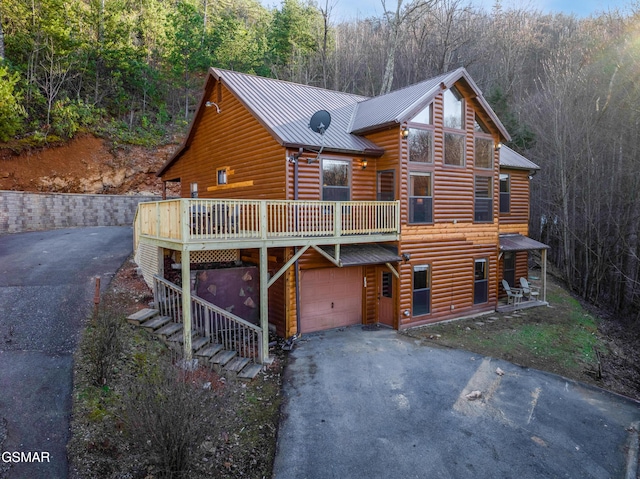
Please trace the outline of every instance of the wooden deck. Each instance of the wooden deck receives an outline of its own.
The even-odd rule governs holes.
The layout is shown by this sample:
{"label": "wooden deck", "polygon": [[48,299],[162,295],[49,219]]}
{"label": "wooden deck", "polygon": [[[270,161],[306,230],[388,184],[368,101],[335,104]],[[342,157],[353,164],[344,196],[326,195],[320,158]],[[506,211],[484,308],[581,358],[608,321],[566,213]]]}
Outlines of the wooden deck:
{"label": "wooden deck", "polygon": [[543,306],[547,306],[550,304],[546,301],[536,300],[530,300],[526,301],[522,301],[515,304],[502,304],[497,306],[496,311],[502,313],[508,313],[531,308]]}
{"label": "wooden deck", "polygon": [[167,248],[195,251],[200,250],[227,249],[232,242],[235,248],[246,248],[300,246],[311,243],[318,245],[398,241],[400,232],[400,210],[399,201],[382,202],[372,201],[329,202],[321,201],[247,200],[174,199],[139,204],[134,226],[136,247],[139,241]]}

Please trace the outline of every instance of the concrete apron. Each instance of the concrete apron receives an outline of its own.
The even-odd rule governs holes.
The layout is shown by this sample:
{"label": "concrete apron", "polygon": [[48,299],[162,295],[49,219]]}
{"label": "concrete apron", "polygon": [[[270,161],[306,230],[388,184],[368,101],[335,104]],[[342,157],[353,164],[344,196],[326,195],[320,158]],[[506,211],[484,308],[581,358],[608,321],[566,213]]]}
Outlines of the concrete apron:
{"label": "concrete apron", "polygon": [[460,478],[464,477],[537,479],[541,477],[598,478],[624,477],[635,478],[637,465],[638,422],[640,418],[640,404],[609,392],[553,375],[463,351],[431,348],[389,329],[366,331],[360,326],[307,335],[297,342],[285,373],[283,413],[273,476],[278,479],[295,478]]}

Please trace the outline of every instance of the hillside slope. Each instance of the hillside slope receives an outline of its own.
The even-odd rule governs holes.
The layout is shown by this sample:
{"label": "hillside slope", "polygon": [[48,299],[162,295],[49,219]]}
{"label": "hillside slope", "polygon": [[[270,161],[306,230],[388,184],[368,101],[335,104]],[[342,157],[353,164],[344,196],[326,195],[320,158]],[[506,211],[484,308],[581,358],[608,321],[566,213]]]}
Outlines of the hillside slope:
{"label": "hillside slope", "polygon": [[[150,194],[159,195],[162,191],[162,182],[156,177],[156,173],[179,145],[175,143],[152,149],[134,146],[113,150],[105,140],[89,135],[83,135],[72,140],[65,145],[33,150],[16,154],[8,148],[0,149],[0,190],[13,190],[33,192],[47,192],[101,194]],[[177,195],[172,190],[169,195]]]}

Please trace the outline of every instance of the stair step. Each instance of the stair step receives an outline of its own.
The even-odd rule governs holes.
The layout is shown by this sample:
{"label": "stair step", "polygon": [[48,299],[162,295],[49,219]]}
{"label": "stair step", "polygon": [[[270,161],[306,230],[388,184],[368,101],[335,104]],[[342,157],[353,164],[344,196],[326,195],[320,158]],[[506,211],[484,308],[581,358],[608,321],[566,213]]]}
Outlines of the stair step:
{"label": "stair step", "polygon": [[165,339],[166,339],[182,329],[184,327],[179,323],[174,323],[172,322],[167,324],[161,328],[155,331],[155,333]]}
{"label": "stair step", "polygon": [[221,344],[212,344],[196,352],[196,356],[197,356],[209,359],[218,353],[224,348]]}
{"label": "stair step", "polygon": [[227,363],[224,368],[225,370],[233,373],[237,373],[243,369],[250,361],[248,358],[245,358],[237,356]]}
{"label": "stair step", "polygon": [[204,347],[209,344],[209,339],[205,337],[197,337],[192,340],[192,350],[195,352],[203,348]]}
{"label": "stair step", "polygon": [[168,316],[156,316],[140,324],[140,326],[146,329],[153,331],[157,330],[163,327],[172,321],[172,318]]}
{"label": "stair step", "polygon": [[[180,329],[173,334],[170,335],[166,338],[168,341],[183,344],[184,342],[184,334],[182,324],[180,324]],[[197,333],[193,330],[191,332],[192,342],[194,337],[195,337]]]}
{"label": "stair step", "polygon": [[159,311],[156,309],[144,308],[128,316],[127,319],[128,322],[135,325],[139,325],[144,322],[158,315]]}
{"label": "stair step", "polygon": [[231,351],[223,350],[211,358],[209,362],[213,364],[213,365],[217,365],[223,367],[236,356],[236,351]]}
{"label": "stair step", "polygon": [[261,370],[262,370],[263,366],[259,364],[252,363],[245,366],[237,375],[237,379],[250,380],[254,379]]}

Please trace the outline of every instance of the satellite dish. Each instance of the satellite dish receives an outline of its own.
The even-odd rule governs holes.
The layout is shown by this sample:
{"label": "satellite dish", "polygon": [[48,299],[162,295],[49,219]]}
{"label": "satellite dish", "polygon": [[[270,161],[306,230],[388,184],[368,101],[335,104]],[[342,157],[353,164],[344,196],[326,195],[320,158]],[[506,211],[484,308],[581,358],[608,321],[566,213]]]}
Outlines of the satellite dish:
{"label": "satellite dish", "polygon": [[329,112],[325,110],[320,110],[315,113],[312,116],[309,124],[309,128],[315,132],[323,135],[330,125],[331,121],[331,117]]}

